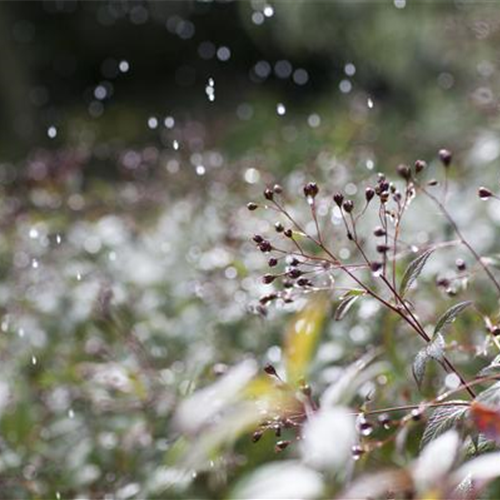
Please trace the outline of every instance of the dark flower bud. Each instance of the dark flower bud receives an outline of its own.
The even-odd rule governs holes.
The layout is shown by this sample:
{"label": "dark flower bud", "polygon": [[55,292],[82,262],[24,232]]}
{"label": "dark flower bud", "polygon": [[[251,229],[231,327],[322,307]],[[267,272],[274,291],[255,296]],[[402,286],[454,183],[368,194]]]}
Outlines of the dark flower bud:
{"label": "dark flower bud", "polygon": [[345,200],[342,206],[344,210],[348,213],[350,213],[353,211],[354,205],[353,201],[351,200]]}
{"label": "dark flower bud", "polygon": [[489,189],[488,189],[484,187],[480,187],[478,190],[478,194],[481,200],[486,200],[494,195],[493,194]]}
{"label": "dark flower bud", "polygon": [[263,242],[259,244],[259,248],[261,252],[266,253],[270,252],[272,250],[272,246],[270,242],[266,240],[263,241]]}
{"label": "dark flower bud", "polygon": [[284,235],[289,238],[292,238],[293,237],[293,233],[291,229],[287,229],[284,231]]}
{"label": "dark flower bud", "polygon": [[273,267],[277,266],[278,262],[279,261],[275,258],[273,257],[269,259],[268,262],[269,267]]}
{"label": "dark flower bud", "polygon": [[279,194],[281,194],[283,191],[283,189],[281,185],[277,184],[276,183],[273,187],[273,189],[274,193]]}
{"label": "dark flower bud", "polygon": [[433,187],[438,185],[439,183],[436,179],[432,179],[427,182],[427,185]]}
{"label": "dark flower bud", "polygon": [[451,164],[452,158],[452,154],[449,150],[445,149],[441,149],[438,153],[439,158],[442,163],[445,167],[447,167]]}
{"label": "dark flower bud", "polygon": [[455,262],[455,264],[458,270],[461,271],[465,271],[467,266],[466,265],[465,261],[462,259],[458,258]]}
{"label": "dark flower bud", "polygon": [[438,278],[436,281],[437,286],[446,288],[450,286],[450,280],[446,278]]}
{"label": "dark flower bud", "polygon": [[333,199],[336,204],[341,208],[344,198],[343,194],[339,192],[338,192],[333,195]]}
{"label": "dark flower bud", "polygon": [[305,185],[303,189],[304,193],[305,196],[309,198],[315,198],[319,191],[317,184],[313,182],[310,182]]}
{"label": "dark flower bud", "polygon": [[264,197],[268,200],[272,201],[274,196],[274,192],[273,190],[268,188],[264,192]]}
{"label": "dark flower bud", "polygon": [[248,204],[247,202],[247,209],[250,211],[255,211],[258,207],[258,205],[257,204],[253,202],[249,202]]}
{"label": "dark flower bud", "polygon": [[284,288],[292,288],[294,285],[292,281],[288,280],[284,280],[283,283],[282,282]]}
{"label": "dark flower bud", "polygon": [[379,183],[380,191],[383,192],[388,191],[390,187],[390,183],[384,179],[385,180],[380,181]]}
{"label": "dark flower bud", "polygon": [[417,174],[421,173],[426,167],[427,165],[425,161],[419,159],[415,161],[415,170]]}
{"label": "dark flower bud", "polygon": [[377,237],[382,237],[386,235],[386,231],[383,227],[379,226],[378,226],[374,229],[373,234]]}
{"label": "dark flower bud", "polygon": [[263,431],[259,430],[256,430],[252,435],[252,442],[254,443],[258,442],[261,438],[263,434]]}
{"label": "dark flower bud", "polygon": [[375,195],[375,191],[373,188],[369,187],[368,186],[365,190],[365,198],[368,204],[371,201]]}
{"label": "dark flower bud", "polygon": [[261,243],[265,240],[264,239],[261,235],[257,234],[256,233],[253,237],[253,241],[256,243]]}
{"label": "dark flower bud", "polygon": [[299,278],[303,274],[301,270],[296,268],[293,268],[287,273],[290,278],[294,279]]}
{"label": "dark flower bud", "polygon": [[382,267],[383,265],[382,263],[375,261],[370,263],[370,270],[374,273],[378,273]]}
{"label": "dark flower bud", "polygon": [[271,294],[263,295],[259,300],[260,304],[265,305],[269,302],[270,302],[276,299],[277,298],[277,294],[275,293],[269,293]]}
{"label": "dark flower bud", "polygon": [[287,440],[280,440],[282,441],[278,441],[275,446],[275,450],[276,452],[280,452],[286,449],[291,443],[291,441]]}
{"label": "dark flower bud", "polygon": [[289,264],[290,266],[295,267],[299,265],[300,263],[300,261],[295,257],[294,257],[290,260]]}
{"label": "dark flower bud", "polygon": [[304,278],[300,278],[297,282],[298,285],[302,287],[312,286],[312,282],[308,279]]}
{"label": "dark flower bud", "polygon": [[279,233],[283,232],[284,231],[284,227],[280,222],[276,222],[275,225],[275,230]]}
{"label": "dark flower bud", "polygon": [[264,284],[270,284],[274,281],[276,277],[275,276],[270,274],[267,274],[263,276],[262,280]]}
{"label": "dark flower bud", "polygon": [[490,330],[492,335],[496,337],[498,337],[500,334],[500,326],[496,325],[492,325],[492,326]]}
{"label": "dark flower bud", "polygon": [[411,419],[416,422],[421,420],[421,411],[417,409],[415,409],[411,411]]}
{"label": "dark flower bud", "polygon": [[409,180],[411,177],[411,172],[410,168],[407,165],[401,164],[397,166],[397,172],[399,176],[406,180]]}
{"label": "dark flower bud", "polygon": [[352,455],[354,460],[359,460],[359,459],[365,452],[365,451],[361,446],[357,445],[353,445],[351,449],[352,451]]}
{"label": "dark flower bud", "polygon": [[390,248],[389,246],[382,244],[380,244],[376,246],[376,248],[377,252],[382,253],[382,254],[388,252]]}
{"label": "dark flower bud", "polygon": [[269,364],[268,364],[263,367],[265,373],[272,376],[277,376],[277,374],[276,370],[273,365]]}

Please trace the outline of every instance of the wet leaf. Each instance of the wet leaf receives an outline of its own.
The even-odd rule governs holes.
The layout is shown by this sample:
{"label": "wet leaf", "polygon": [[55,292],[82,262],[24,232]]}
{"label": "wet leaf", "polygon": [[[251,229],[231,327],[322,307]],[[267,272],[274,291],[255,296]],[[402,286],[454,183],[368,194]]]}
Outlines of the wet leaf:
{"label": "wet leaf", "polygon": [[441,334],[437,333],[429,344],[419,351],[414,359],[412,367],[413,374],[418,386],[421,387],[424,378],[427,365],[431,359],[441,362],[443,358],[445,346],[445,341]]}
{"label": "wet leaf", "polygon": [[469,408],[466,401],[462,400],[458,400],[454,401],[450,401],[447,403],[456,403],[456,405],[450,406],[444,406],[436,408],[431,415],[428,420],[422,436],[420,446],[423,447],[433,440],[437,438],[450,429],[455,428],[461,423],[468,414]]}
{"label": "wet leaf", "polygon": [[447,310],[439,319],[436,325],[434,330],[434,334],[440,332],[446,326],[452,323],[458,316],[462,312],[468,307],[472,304],[472,301],[467,301],[456,304]]}
{"label": "wet leaf", "polygon": [[431,249],[424,252],[413,260],[408,266],[405,271],[400,285],[400,295],[403,297],[421,273],[429,257],[433,253],[434,249]]}

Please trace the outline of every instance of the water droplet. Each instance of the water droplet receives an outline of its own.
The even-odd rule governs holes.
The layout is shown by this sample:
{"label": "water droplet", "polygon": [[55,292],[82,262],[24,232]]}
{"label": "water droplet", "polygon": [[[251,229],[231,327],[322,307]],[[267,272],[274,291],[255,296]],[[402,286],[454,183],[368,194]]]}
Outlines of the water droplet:
{"label": "water droplet", "polygon": [[73,419],[75,415],[75,414],[74,410],[70,408],[68,411],[68,417],[71,419]]}
{"label": "water droplet", "polygon": [[79,271],[76,276],[77,281],[81,281],[82,277],[81,273]]}
{"label": "water droplet", "polygon": [[164,120],[164,125],[166,128],[171,129],[175,126],[175,119],[171,116],[167,116]]}
{"label": "water droplet", "polygon": [[282,103],[278,103],[276,108],[278,115],[282,116],[286,114],[286,108],[284,104]]}
{"label": "water droplet", "polygon": [[179,150],[179,142],[176,140],[174,140],[172,144],[174,150]]}
{"label": "water droplet", "polygon": [[25,334],[25,332],[23,328],[19,328],[18,331],[18,336],[21,338],[23,338]]}
{"label": "water droplet", "polygon": [[33,258],[32,261],[31,265],[33,269],[37,269],[39,266],[39,261],[38,263],[37,259]]}
{"label": "water droplet", "polygon": [[369,109],[372,109],[374,105],[373,100],[370,98],[368,98],[367,101],[367,105]]}
{"label": "water droplet", "polygon": [[62,240],[61,236],[58,233],[56,236],[56,244],[60,245]]}
{"label": "water droplet", "polygon": [[37,363],[37,359],[34,355],[33,357],[32,355],[31,360],[32,365],[36,365]]}
{"label": "water droplet", "polygon": [[61,500],[61,495],[59,491],[57,491],[55,495],[56,495],[56,500]]}
{"label": "water droplet", "polygon": [[205,91],[209,101],[212,102],[215,100],[215,83],[213,79],[214,78],[209,78],[207,84],[205,88]]}
{"label": "water droplet", "polygon": [[57,135],[57,128],[54,126],[50,126],[47,130],[47,136],[52,139],[56,137]]}
{"label": "water droplet", "polygon": [[202,165],[200,165],[196,167],[196,171],[197,175],[201,176],[205,174],[206,172],[206,170],[204,166]]}
{"label": "water droplet", "polygon": [[148,128],[152,129],[152,130],[157,128],[158,126],[158,119],[155,117],[149,117],[148,120],[147,125],[148,123]]}
{"label": "water droplet", "polygon": [[35,239],[38,238],[39,234],[38,230],[35,228],[31,228],[29,232],[29,236],[31,239]]}
{"label": "water droplet", "polygon": [[264,16],[268,17],[268,18],[273,16],[274,14],[274,8],[270,5],[266,5],[263,10],[263,12]]}
{"label": "water droplet", "polygon": [[123,73],[125,73],[129,71],[130,67],[129,62],[125,60],[121,60],[119,64],[119,70]]}

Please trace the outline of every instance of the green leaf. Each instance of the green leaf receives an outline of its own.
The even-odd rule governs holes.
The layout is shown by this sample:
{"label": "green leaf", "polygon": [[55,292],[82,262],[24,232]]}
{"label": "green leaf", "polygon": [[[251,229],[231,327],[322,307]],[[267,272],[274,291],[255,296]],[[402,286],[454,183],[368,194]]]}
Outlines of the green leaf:
{"label": "green leaf", "polygon": [[483,377],[500,373],[500,354],[493,359],[491,363],[482,369],[478,372],[477,377]]}
{"label": "green leaf", "polygon": [[415,281],[418,277],[422,271],[429,257],[433,253],[434,249],[431,249],[424,252],[413,260],[408,266],[405,271],[400,285],[400,295],[403,297],[411,286]]}
{"label": "green leaf", "polygon": [[460,313],[472,304],[472,301],[467,301],[456,304],[447,310],[439,319],[436,325],[434,330],[434,334],[436,334],[442,330],[446,326],[454,321]]}
{"label": "green leaf", "polygon": [[429,358],[426,347],[418,352],[413,362],[412,369],[414,377],[419,388],[421,387],[424,378],[427,365]]}
{"label": "green leaf", "polygon": [[353,295],[347,297],[340,302],[335,312],[334,317],[334,321],[339,321],[343,319],[352,306],[360,296],[358,295]]}
{"label": "green leaf", "polygon": [[448,430],[457,426],[463,421],[469,411],[469,407],[464,400],[448,401],[448,403],[456,403],[456,405],[444,406],[436,408],[429,418],[421,439],[420,446],[421,448]]}
{"label": "green leaf", "polygon": [[419,388],[421,387],[424,378],[427,365],[429,360],[433,359],[441,363],[444,354],[445,342],[443,336],[439,334],[437,334],[430,343],[418,352],[414,360],[412,367],[413,374]]}

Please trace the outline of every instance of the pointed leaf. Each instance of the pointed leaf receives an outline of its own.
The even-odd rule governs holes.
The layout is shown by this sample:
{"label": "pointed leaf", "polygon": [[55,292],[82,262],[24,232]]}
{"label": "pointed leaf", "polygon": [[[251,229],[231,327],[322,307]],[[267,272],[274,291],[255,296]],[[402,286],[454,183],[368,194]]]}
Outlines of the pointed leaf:
{"label": "pointed leaf", "polygon": [[469,407],[466,401],[460,400],[450,401],[447,403],[456,403],[456,405],[444,406],[436,408],[428,420],[422,436],[420,446],[423,447],[436,438],[448,430],[455,427],[461,423],[468,413]]}
{"label": "pointed leaf", "polygon": [[472,301],[467,301],[456,304],[447,310],[439,319],[435,327],[434,332],[435,334],[439,332],[446,326],[454,321],[460,313],[472,304]]}
{"label": "pointed leaf", "polygon": [[415,380],[419,388],[421,387],[425,374],[427,364],[430,359],[426,347],[418,352],[413,362],[412,369]]}
{"label": "pointed leaf", "polygon": [[424,252],[417,257],[410,263],[406,269],[400,284],[400,295],[404,296],[411,286],[415,281],[418,277],[422,271],[429,257],[433,253],[434,249],[431,249]]}
{"label": "pointed leaf", "polygon": [[490,364],[485,367],[478,372],[477,377],[483,377],[496,374],[496,373],[500,373],[500,355],[497,355]]}
{"label": "pointed leaf", "polygon": [[355,302],[360,296],[359,295],[355,295],[353,296],[349,296],[342,300],[341,301],[338,306],[335,312],[334,317],[334,321],[338,321],[342,320]]}
{"label": "pointed leaf", "polygon": [[316,297],[307,304],[302,311],[299,312],[291,323],[286,332],[284,349],[287,378],[288,382],[294,384],[307,375],[309,367],[323,324],[327,310],[328,302],[326,296]]}

